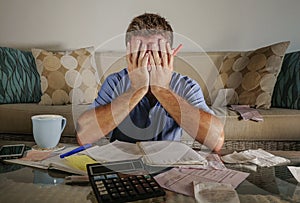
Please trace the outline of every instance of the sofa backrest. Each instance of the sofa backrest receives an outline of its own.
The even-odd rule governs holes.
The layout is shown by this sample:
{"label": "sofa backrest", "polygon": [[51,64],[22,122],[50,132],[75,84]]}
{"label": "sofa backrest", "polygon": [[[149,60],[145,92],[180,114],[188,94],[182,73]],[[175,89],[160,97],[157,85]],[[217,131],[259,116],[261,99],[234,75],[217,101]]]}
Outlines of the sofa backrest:
{"label": "sofa backrest", "polygon": [[[225,55],[233,52],[206,52],[208,53],[200,52],[182,52],[175,57],[174,66],[175,71],[188,76],[197,81],[200,85],[204,94],[204,96],[208,104],[211,104],[211,88],[216,81],[219,81],[219,86],[223,85],[219,77],[218,71],[220,67],[222,61]],[[99,73],[100,81],[103,82],[108,75],[114,72],[117,72],[123,68],[127,67],[126,61],[126,57],[124,52],[98,52],[94,55]]]}

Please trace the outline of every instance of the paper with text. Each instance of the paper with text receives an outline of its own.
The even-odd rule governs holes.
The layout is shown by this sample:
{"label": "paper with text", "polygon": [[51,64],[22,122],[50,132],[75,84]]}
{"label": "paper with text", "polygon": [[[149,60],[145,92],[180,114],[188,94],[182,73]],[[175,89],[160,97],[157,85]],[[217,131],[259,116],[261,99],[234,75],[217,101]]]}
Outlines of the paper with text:
{"label": "paper with text", "polygon": [[233,188],[235,188],[248,177],[249,173],[242,172],[229,169],[224,170],[202,169],[185,169],[173,168],[173,169],[155,176],[156,181],[164,188],[176,192],[186,195],[190,196],[194,196],[193,189],[193,180],[197,185],[198,183],[211,182],[226,183],[232,185]]}
{"label": "paper with text", "polygon": [[102,146],[95,146],[86,150],[86,154],[87,154],[92,158],[97,161],[102,162],[100,163],[115,161],[120,161],[133,159],[137,159],[142,157],[141,151],[140,151],[139,147],[135,144],[125,142],[117,141],[117,140],[113,142]]}
{"label": "paper with text", "polygon": [[196,164],[207,165],[206,157],[202,156],[190,147],[180,142],[172,141],[150,141],[146,142],[138,142],[139,147],[143,150],[144,154],[144,163],[151,165],[165,166],[167,165],[171,166],[186,165],[192,165]]}
{"label": "paper with text", "polygon": [[237,152],[223,156],[220,158],[226,163],[252,163],[262,167],[268,167],[275,166],[281,164],[285,164],[291,162],[287,159],[282,157],[276,156],[266,151],[261,149],[256,149],[258,150],[248,150],[237,153]]}

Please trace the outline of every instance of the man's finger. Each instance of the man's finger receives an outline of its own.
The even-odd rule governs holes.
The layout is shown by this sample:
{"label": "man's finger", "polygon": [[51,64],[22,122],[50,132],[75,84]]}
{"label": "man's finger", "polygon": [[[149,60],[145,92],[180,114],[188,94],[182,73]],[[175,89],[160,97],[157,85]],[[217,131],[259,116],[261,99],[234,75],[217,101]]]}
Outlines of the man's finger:
{"label": "man's finger", "polygon": [[162,61],[162,65],[163,67],[167,67],[168,65],[168,55],[166,49],[166,41],[162,39],[162,40],[159,41],[160,48]]}
{"label": "man's finger", "polygon": [[159,47],[157,43],[153,43],[152,46],[152,50],[154,61],[157,66],[161,65],[161,61],[162,62],[160,57],[159,54]]}
{"label": "man's finger", "polygon": [[153,55],[150,53],[149,52],[149,57],[151,70],[156,70],[157,64],[156,66],[155,61]]}
{"label": "man's finger", "polygon": [[[131,51],[131,46],[129,42],[127,42],[126,51],[126,59],[128,66],[128,68],[133,67],[131,66],[132,62],[132,55],[130,49]],[[129,71],[131,71],[130,69]]]}
{"label": "man's finger", "polygon": [[172,52],[172,50],[169,42],[167,42],[167,47],[166,45],[167,49],[167,52],[169,57],[168,66],[172,72],[173,70],[173,68],[174,56]]}
{"label": "man's finger", "polygon": [[143,57],[141,66],[144,68],[148,66],[149,57],[149,53],[145,53],[145,56]]}
{"label": "man's finger", "polygon": [[142,42],[140,52],[138,60],[138,67],[144,67],[143,63],[143,59],[144,60],[147,49],[147,45],[143,43]]}
{"label": "man's finger", "polygon": [[132,65],[133,63],[136,67],[138,64],[138,60],[137,62],[138,58],[138,54],[140,47],[141,42],[140,40],[136,40],[132,45],[132,51],[131,49],[132,57]]}

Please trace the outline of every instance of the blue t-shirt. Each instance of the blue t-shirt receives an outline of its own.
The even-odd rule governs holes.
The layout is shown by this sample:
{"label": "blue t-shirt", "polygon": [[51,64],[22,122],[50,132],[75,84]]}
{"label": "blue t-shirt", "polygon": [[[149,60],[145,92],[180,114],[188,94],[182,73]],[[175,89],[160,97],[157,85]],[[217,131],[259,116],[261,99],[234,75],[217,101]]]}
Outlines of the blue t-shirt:
{"label": "blue t-shirt", "polygon": [[[111,142],[116,140],[128,142],[146,141],[171,140],[179,141],[182,134],[182,129],[162,106],[158,101],[152,108],[150,105],[148,98],[145,96],[134,108],[119,126],[116,128],[109,134]],[[173,72],[170,84],[172,91],[183,98],[192,105],[209,113],[213,114],[213,111],[206,105],[201,88],[197,82],[188,77],[175,72]],[[116,98],[124,93],[130,86],[130,81],[127,69],[125,68],[119,72],[109,75],[106,79],[98,93],[98,96],[93,103],[93,107],[109,104]]]}

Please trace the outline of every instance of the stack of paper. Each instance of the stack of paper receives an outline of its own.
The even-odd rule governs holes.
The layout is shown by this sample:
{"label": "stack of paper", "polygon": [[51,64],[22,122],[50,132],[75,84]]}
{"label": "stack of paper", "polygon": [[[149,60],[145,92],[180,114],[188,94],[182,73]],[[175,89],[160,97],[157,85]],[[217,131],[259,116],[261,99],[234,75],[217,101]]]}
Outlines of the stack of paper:
{"label": "stack of paper", "polygon": [[87,155],[99,162],[118,161],[125,160],[142,158],[143,162],[148,165],[159,166],[168,166],[191,165],[207,165],[207,161],[205,156],[201,155],[188,146],[180,142],[172,141],[154,141],[140,142],[136,144],[118,141],[113,141],[115,142],[102,146],[95,146],[86,150]]}
{"label": "stack of paper", "polygon": [[256,149],[258,150],[248,150],[237,153],[237,152],[223,156],[220,158],[226,163],[252,163],[262,167],[269,167],[281,164],[285,164],[291,162],[287,159],[282,157],[276,156],[261,149]]}
{"label": "stack of paper", "polygon": [[164,188],[176,192],[186,195],[190,196],[194,196],[193,185],[194,184],[211,182],[222,183],[230,184],[233,188],[235,188],[248,177],[249,173],[241,172],[229,169],[224,170],[204,169],[189,169],[173,168],[173,169],[155,176],[156,181]]}

